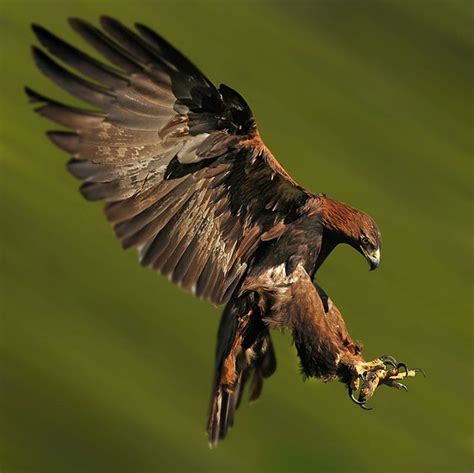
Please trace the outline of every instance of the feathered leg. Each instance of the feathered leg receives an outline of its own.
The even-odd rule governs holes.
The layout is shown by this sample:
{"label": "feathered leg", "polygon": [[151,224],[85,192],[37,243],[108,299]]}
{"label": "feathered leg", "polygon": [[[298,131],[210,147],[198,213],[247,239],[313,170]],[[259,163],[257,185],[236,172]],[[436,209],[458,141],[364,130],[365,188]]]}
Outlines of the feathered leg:
{"label": "feathered leg", "polygon": [[[383,384],[401,389],[407,388],[398,381],[414,376],[422,370],[413,369],[409,370],[404,363],[397,363],[393,357],[383,356],[368,362],[363,357],[359,345],[353,341],[340,312],[333,302],[319,286],[315,287],[312,280],[303,268],[297,268],[292,283],[282,288],[274,299],[265,318],[268,326],[280,329],[287,328],[292,330],[294,341],[301,363],[302,372],[305,377],[316,377],[326,381],[339,379],[347,386],[351,399],[363,408],[367,408],[364,403],[374,394],[377,387]],[[298,300],[298,305],[292,302]]]}
{"label": "feathered leg", "polygon": [[[397,362],[395,358],[389,355],[383,355],[372,361],[365,361],[361,353],[361,348],[351,339],[341,313],[321,287],[315,286],[321,298],[328,321],[336,337],[339,341],[341,357],[338,372],[339,379],[347,385],[351,399],[364,409],[371,410],[365,404],[373,395],[378,386],[382,384],[399,389],[408,389],[399,381],[409,377],[414,377],[421,372],[424,376],[424,371],[418,368],[408,369],[405,363]],[[358,392],[357,398],[353,395]]]}

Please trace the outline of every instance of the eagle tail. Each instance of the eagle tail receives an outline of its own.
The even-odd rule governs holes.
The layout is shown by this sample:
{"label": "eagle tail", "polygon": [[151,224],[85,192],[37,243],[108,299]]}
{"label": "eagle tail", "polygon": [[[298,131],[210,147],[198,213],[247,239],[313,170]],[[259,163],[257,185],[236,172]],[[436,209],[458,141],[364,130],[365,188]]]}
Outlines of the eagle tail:
{"label": "eagle tail", "polygon": [[251,348],[252,352],[244,362],[238,363],[236,380],[233,386],[230,387],[220,382],[222,378],[223,364],[219,364],[215,374],[215,379],[210,404],[207,428],[209,444],[211,448],[216,446],[219,440],[225,438],[228,430],[233,425],[235,413],[241,402],[244,389],[251,377],[250,388],[249,402],[255,402],[260,396],[262,391],[264,380],[272,375],[276,369],[276,360],[270,336],[267,330],[265,335],[258,340]]}

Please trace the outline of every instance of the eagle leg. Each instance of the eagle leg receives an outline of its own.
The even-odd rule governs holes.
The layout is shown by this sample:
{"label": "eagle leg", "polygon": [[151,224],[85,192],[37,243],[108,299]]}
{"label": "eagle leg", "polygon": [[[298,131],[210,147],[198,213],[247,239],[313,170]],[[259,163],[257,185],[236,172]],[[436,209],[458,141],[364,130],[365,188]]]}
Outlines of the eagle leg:
{"label": "eagle leg", "polygon": [[[367,407],[366,403],[373,395],[379,385],[383,384],[387,386],[408,391],[408,388],[400,381],[409,377],[415,377],[418,372],[426,376],[424,371],[419,368],[409,369],[405,363],[401,362],[397,362],[395,358],[389,355],[384,355],[370,362],[361,362],[354,365],[354,377],[348,386],[348,393],[352,401],[365,410],[371,410],[371,408]],[[353,394],[359,392],[357,397]]]}

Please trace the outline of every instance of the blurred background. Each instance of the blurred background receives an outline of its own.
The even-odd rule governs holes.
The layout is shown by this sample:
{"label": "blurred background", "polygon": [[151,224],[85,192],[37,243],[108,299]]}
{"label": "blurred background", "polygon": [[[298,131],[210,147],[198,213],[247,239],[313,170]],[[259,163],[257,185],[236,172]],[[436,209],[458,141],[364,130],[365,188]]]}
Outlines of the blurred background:
{"label": "blurred background", "polygon": [[[4,0],[0,3],[1,85],[1,183],[0,468],[2,473],[19,472],[165,472],[472,472],[472,220],[471,193],[472,169],[473,3],[468,1],[230,1],[77,1],[69,2]],[[102,214],[101,205],[84,202],[77,190],[78,183],[63,169],[68,157],[45,139],[44,131],[54,126],[32,113],[21,88],[27,84],[44,93],[67,102],[69,98],[35,70],[28,47],[35,42],[28,24],[38,22],[77,45],[85,44],[67,27],[66,17],[79,16],[95,22],[104,12],[130,24],[136,20],[149,24],[196,62],[215,84],[223,82],[238,90],[252,107],[265,142],[299,183],[365,210],[375,218],[383,234],[382,265],[375,273],[369,273],[364,259],[348,248],[339,248],[323,267],[319,281],[341,308],[353,337],[363,343],[367,359],[388,352],[411,366],[423,366],[429,377],[410,380],[408,393],[382,387],[371,402],[375,410],[366,413],[350,402],[341,383],[302,382],[290,334],[274,333],[279,367],[256,405],[242,404],[233,430],[217,450],[209,450],[204,432],[213,365],[214,341],[221,310],[184,293],[153,272],[140,267],[133,252],[122,252]]]}

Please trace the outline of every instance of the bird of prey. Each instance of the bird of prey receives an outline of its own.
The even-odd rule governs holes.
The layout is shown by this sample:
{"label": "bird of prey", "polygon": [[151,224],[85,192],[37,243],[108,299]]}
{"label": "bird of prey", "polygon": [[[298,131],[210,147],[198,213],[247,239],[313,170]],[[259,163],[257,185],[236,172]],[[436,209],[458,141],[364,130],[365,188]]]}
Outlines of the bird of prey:
{"label": "bird of prey", "polygon": [[69,19],[71,27],[109,62],[102,62],[72,46],[37,24],[32,27],[44,50],[33,46],[33,57],[40,70],[61,88],[90,105],[89,110],[66,105],[26,88],[27,95],[39,114],[73,131],[48,131],[49,140],[72,156],[67,165],[69,172],[83,182],[79,190],[88,201],[105,200],[105,214],[124,248],[137,248],[140,263],[160,272],[182,288],[217,305],[226,304],[219,327],[207,432],[211,447],[226,435],[249,379],[251,401],[259,398],[264,379],[272,375],[277,367],[269,329],[291,329],[304,376],[344,382],[353,401],[364,408],[379,384],[405,389],[400,380],[417,374],[387,354],[367,363],[362,356],[360,347],[351,339],[339,310],[314,280],[317,271],[337,244],[346,243],[364,256],[372,270],[379,266],[381,239],[376,223],[367,214],[320,193],[313,193],[299,185],[275,159],[260,137],[254,116],[245,100],[233,89],[223,84],[217,88],[197,67],[156,32],[139,23],[134,31],[110,17],[101,17],[102,30],[81,19]]}

